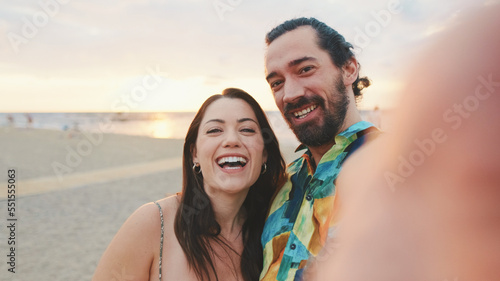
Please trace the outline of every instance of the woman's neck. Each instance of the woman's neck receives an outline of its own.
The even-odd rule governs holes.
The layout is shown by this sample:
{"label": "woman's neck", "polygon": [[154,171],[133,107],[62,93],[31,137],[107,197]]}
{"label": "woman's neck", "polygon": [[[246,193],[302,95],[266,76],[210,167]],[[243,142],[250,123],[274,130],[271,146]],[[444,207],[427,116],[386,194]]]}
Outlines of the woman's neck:
{"label": "woman's neck", "polygon": [[210,198],[216,221],[218,222],[221,228],[221,235],[229,241],[233,241],[238,238],[241,232],[241,229],[245,220],[246,215],[242,206],[244,201],[246,197],[246,194],[242,195],[228,196],[222,196],[219,194],[216,196],[210,196]]}

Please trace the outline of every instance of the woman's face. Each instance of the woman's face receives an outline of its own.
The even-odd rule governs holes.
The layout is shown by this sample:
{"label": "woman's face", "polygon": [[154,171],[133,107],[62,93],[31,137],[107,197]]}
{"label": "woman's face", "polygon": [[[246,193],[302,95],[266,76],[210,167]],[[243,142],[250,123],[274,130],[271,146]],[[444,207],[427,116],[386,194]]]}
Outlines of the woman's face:
{"label": "woman's face", "polygon": [[261,172],[261,168],[268,158],[264,148],[264,142],[256,116],[251,107],[242,99],[222,98],[217,100],[208,106],[199,128],[197,141],[193,154],[193,162],[199,162],[204,180],[204,188],[208,195],[216,195],[220,193],[235,194],[246,194],[250,186],[256,182]]}

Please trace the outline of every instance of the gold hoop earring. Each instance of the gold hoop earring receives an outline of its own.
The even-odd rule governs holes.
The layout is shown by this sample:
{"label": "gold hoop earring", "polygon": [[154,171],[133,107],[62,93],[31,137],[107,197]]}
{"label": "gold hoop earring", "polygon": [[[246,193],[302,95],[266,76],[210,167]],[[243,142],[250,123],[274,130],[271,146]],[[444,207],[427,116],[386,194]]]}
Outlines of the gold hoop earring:
{"label": "gold hoop earring", "polygon": [[266,173],[267,169],[267,164],[265,163],[263,163],[261,171],[261,175],[262,174]]}

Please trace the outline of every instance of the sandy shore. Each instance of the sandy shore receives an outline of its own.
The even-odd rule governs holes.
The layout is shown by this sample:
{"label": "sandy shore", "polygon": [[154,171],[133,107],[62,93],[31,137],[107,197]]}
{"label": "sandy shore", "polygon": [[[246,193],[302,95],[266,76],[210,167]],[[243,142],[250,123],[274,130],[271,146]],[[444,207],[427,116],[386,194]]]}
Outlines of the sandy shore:
{"label": "sandy shore", "polygon": [[[183,141],[119,135],[101,135],[102,139],[95,135],[93,140],[83,135],[70,138],[58,131],[42,130],[4,129],[0,131],[1,178],[2,186],[0,201],[1,219],[0,242],[1,256],[0,269],[2,280],[90,280],[101,255],[119,228],[130,214],[141,205],[180,191],[181,185],[181,154]],[[7,169],[16,169],[16,194],[15,249],[16,263],[15,274],[8,273],[9,235],[7,203]],[[53,167],[56,162],[69,168],[59,178]],[[84,149],[87,142],[91,144],[86,152]],[[76,156],[70,153],[76,150]]]}
{"label": "sandy shore", "polygon": [[[49,281],[66,280],[90,280],[101,255],[126,218],[141,205],[180,191],[181,185],[181,160],[183,140],[155,139],[145,137],[116,135],[82,135],[70,138],[60,131],[15,129],[0,128],[0,178],[3,187],[0,191],[0,210],[1,214],[0,247],[1,253],[0,264],[1,280],[45,280]],[[15,275],[8,272],[9,236],[7,202],[7,169],[16,169],[16,191],[15,252],[16,262]],[[288,161],[294,157],[293,144],[281,147]]]}
{"label": "sandy shore", "polygon": [[[36,129],[0,128],[0,164],[17,168],[23,179],[27,179],[50,176],[55,176],[54,165],[66,175],[118,166],[147,162],[174,157],[180,157],[183,140],[172,140],[133,136],[108,134],[79,134],[69,138],[66,132]],[[71,170],[67,172],[63,166]]]}

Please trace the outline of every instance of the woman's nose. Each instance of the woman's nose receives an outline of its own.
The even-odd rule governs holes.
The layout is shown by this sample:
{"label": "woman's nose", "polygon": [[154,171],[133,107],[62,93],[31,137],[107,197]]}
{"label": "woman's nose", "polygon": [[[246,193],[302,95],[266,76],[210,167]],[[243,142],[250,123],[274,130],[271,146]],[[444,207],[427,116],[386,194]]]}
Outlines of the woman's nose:
{"label": "woman's nose", "polygon": [[228,130],[230,131],[226,131],[226,133],[224,137],[223,146],[224,147],[239,147],[241,144],[241,142],[239,134],[234,130]]}

